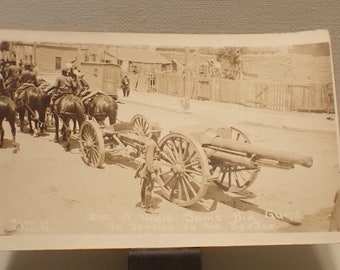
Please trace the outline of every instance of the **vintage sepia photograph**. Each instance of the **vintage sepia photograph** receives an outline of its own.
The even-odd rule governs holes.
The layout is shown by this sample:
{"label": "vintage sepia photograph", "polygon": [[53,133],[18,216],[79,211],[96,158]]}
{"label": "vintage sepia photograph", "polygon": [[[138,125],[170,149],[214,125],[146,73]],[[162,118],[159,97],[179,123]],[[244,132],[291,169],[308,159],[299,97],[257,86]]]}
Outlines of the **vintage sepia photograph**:
{"label": "vintage sepia photograph", "polygon": [[159,34],[52,32],[0,30],[0,173],[0,249],[108,248],[212,246],[329,243],[340,242],[339,176],[339,126],[329,33],[325,30],[295,33],[256,35],[188,35]]}

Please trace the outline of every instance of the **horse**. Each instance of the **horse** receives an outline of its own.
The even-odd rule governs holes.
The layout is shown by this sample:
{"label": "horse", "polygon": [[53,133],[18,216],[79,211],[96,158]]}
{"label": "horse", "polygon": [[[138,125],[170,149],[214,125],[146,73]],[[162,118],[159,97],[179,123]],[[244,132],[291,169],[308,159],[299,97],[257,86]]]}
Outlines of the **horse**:
{"label": "horse", "polygon": [[116,122],[117,116],[118,106],[115,100],[110,96],[103,94],[96,94],[96,95],[92,97],[90,101],[86,102],[85,101],[85,105],[86,111],[90,119],[93,118],[100,124],[98,125],[105,125],[104,122],[107,117],[109,117],[109,121],[110,125],[115,124]]}
{"label": "horse", "polygon": [[[23,133],[24,121],[24,117],[27,110],[28,114],[28,118],[30,133],[33,133],[37,137],[43,133],[46,128],[45,121],[45,117],[46,111],[48,107],[50,98],[41,88],[31,84],[26,83],[18,88],[15,99],[17,108],[17,112],[19,113],[20,127]],[[32,124],[32,117],[35,124],[35,128],[33,132]],[[39,117],[37,119],[36,115],[38,113]]]}
{"label": "horse", "polygon": [[70,151],[70,143],[71,131],[69,125],[70,120],[78,121],[80,126],[85,120],[85,109],[84,105],[79,97],[71,93],[62,96],[55,101],[53,112],[55,120],[55,138],[54,140],[57,144],[59,141],[59,118],[62,120],[63,126],[62,128],[63,140],[67,142],[65,148],[66,151]]}
{"label": "horse", "polygon": [[9,97],[5,96],[0,96],[0,147],[2,147],[4,142],[4,130],[2,124],[4,119],[6,118],[6,119],[9,123],[11,127],[12,137],[12,144],[16,151],[17,150],[16,135],[16,129],[15,125],[16,111],[15,104]]}
{"label": "horse", "polygon": [[79,96],[81,97],[84,104],[86,113],[90,119],[94,118],[100,125],[104,125],[104,121],[108,116],[110,125],[115,124],[117,119],[118,104],[112,97],[103,92],[99,91],[90,91],[89,86],[81,75],[79,78],[79,86],[81,86],[79,90]]}

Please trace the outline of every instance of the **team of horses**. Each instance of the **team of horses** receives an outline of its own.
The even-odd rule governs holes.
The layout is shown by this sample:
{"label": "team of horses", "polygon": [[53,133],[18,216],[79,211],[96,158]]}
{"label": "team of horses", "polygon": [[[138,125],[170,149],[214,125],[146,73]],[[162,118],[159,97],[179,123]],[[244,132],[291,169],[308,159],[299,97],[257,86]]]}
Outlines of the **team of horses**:
{"label": "team of horses", "polygon": [[[30,133],[33,133],[36,137],[42,134],[46,131],[46,113],[49,109],[54,118],[55,132],[54,142],[59,143],[59,130],[61,122],[61,132],[63,141],[66,141],[65,150],[69,152],[71,144],[70,141],[72,132],[70,128],[70,123],[72,119],[74,123],[78,122],[79,126],[88,118],[96,120],[100,125],[104,125],[104,122],[108,117],[110,125],[116,123],[118,106],[116,101],[111,97],[102,92],[95,92],[89,99],[84,102],[85,97],[82,97],[83,89],[78,89],[75,93],[63,95],[55,101],[54,109],[50,107],[51,92],[44,91],[49,84],[43,80],[39,80],[39,85],[27,84],[23,84],[17,89],[17,93],[13,101],[9,96],[0,96],[0,147],[2,147],[4,142],[4,137],[3,120],[5,119],[10,123],[13,138],[12,141],[13,147],[17,148],[16,137],[16,129],[15,125],[17,113],[19,117],[20,127],[21,131],[24,132],[25,120],[26,113],[29,126]],[[32,122],[35,124],[33,129]]]}

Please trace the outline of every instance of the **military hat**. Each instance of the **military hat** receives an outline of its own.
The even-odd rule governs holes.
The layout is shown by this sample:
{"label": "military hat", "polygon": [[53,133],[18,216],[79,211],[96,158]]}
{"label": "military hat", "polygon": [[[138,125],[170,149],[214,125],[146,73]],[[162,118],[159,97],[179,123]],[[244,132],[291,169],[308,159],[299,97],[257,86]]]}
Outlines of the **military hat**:
{"label": "military hat", "polygon": [[161,132],[162,130],[162,129],[159,123],[157,122],[155,122],[151,124],[151,132]]}
{"label": "military hat", "polygon": [[66,67],[63,67],[61,71],[63,72],[67,72],[66,73],[70,71],[71,70]]}

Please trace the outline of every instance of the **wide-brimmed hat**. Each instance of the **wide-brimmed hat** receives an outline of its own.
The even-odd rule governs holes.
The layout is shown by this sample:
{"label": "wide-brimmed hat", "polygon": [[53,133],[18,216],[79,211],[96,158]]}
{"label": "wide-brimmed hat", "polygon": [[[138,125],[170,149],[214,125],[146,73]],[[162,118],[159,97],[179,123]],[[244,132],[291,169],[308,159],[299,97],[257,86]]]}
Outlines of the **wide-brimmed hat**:
{"label": "wide-brimmed hat", "polygon": [[151,132],[161,132],[162,130],[162,129],[159,123],[157,122],[155,122],[151,124]]}

